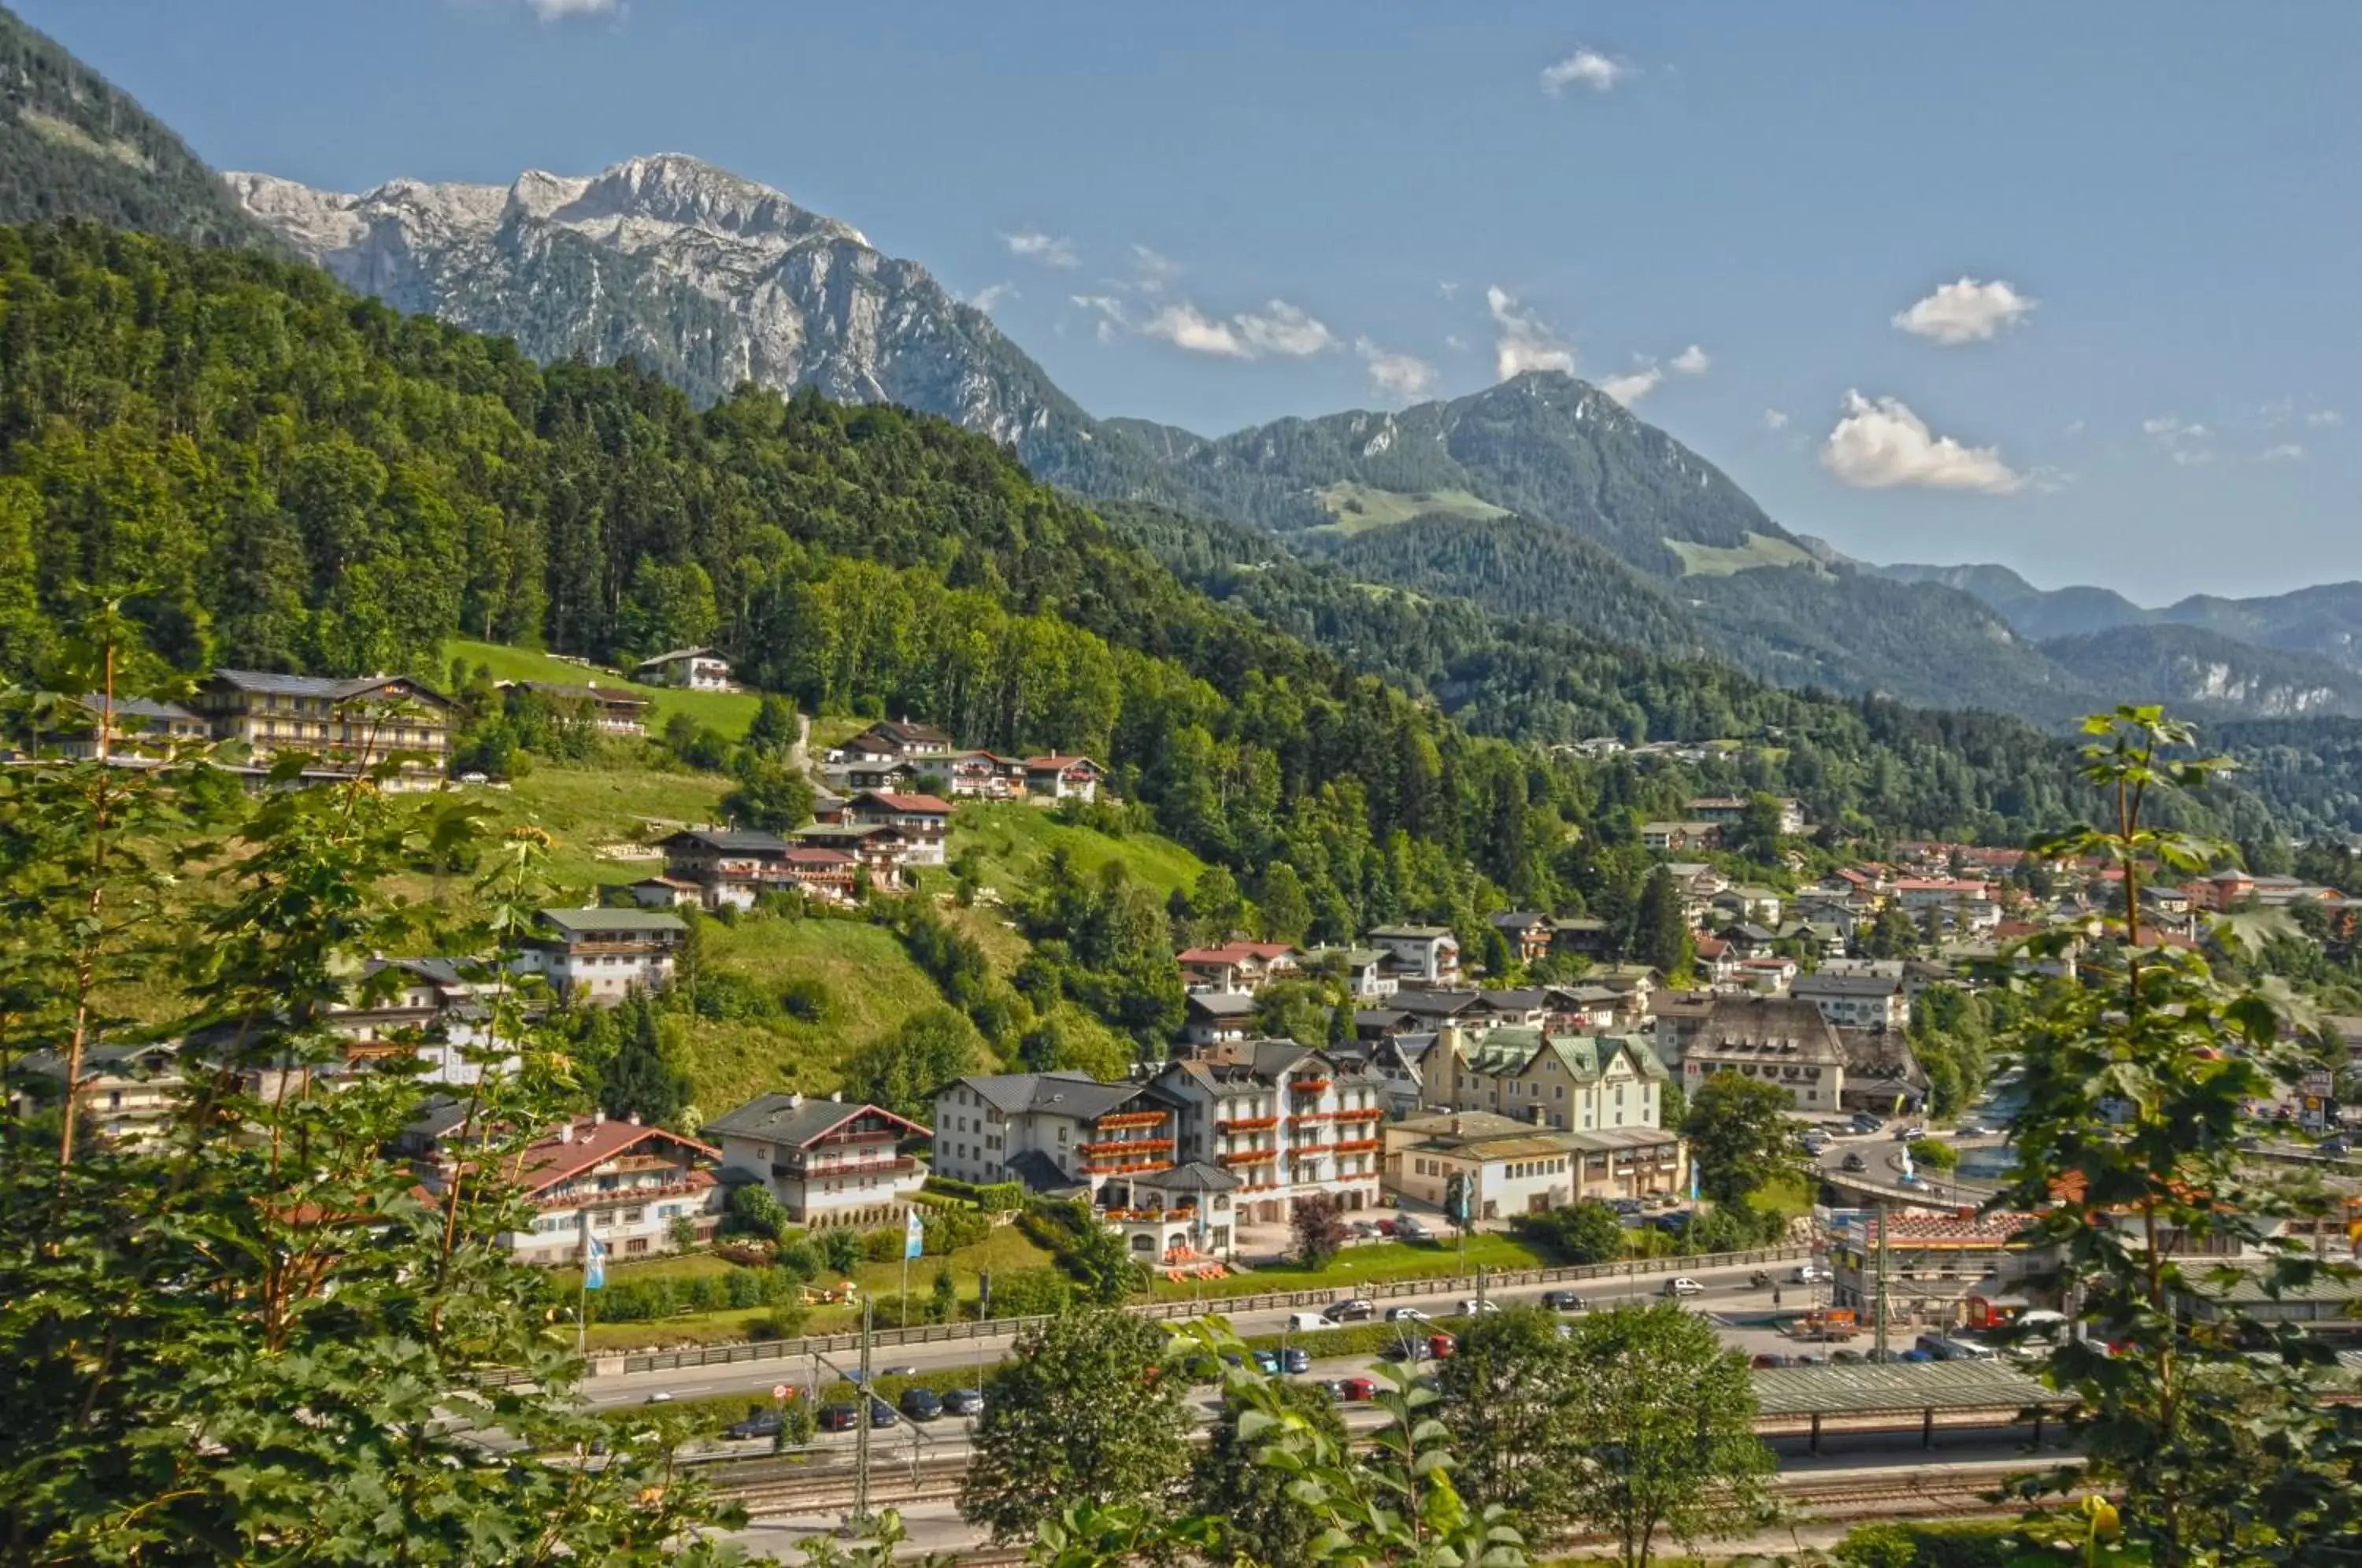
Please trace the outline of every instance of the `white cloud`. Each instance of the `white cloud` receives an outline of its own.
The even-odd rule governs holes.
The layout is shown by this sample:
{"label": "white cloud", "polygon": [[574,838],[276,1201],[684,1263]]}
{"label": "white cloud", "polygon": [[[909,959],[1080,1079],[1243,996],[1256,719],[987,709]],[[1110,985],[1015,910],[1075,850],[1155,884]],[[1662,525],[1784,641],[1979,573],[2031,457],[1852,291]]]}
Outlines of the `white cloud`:
{"label": "white cloud", "polygon": [[1005,282],[989,284],[967,298],[966,303],[975,308],[988,314],[1004,302],[1020,297],[1015,284]]}
{"label": "white cloud", "polygon": [[1440,281],[1438,284],[1439,294],[1447,301],[1456,300],[1461,284],[1456,281]]}
{"label": "white cloud", "polygon": [[2142,432],[2168,444],[2206,438],[2211,433],[2206,425],[2196,423],[2187,423],[2175,416],[2157,416],[2143,421]]}
{"label": "white cloud", "polygon": [[1407,403],[1425,396],[1433,387],[1438,373],[1434,365],[1408,354],[1385,350],[1365,336],[1356,339],[1354,349],[1364,360],[1374,389],[1381,395]]}
{"label": "white cloud", "polygon": [[1455,351],[1465,351],[1468,346],[1465,340],[1457,334],[1446,335],[1444,341],[1445,347]]}
{"label": "white cloud", "polygon": [[1098,315],[1094,336],[1102,346],[1112,345],[1130,326],[1122,300],[1110,294],[1078,295],[1069,296],[1074,305]]}
{"label": "white cloud", "polygon": [[2017,292],[2006,282],[1980,282],[1965,275],[1957,282],[1942,284],[1935,292],[1892,317],[1893,326],[1948,347],[1991,339],[2035,308],[2037,302]]}
{"label": "white cloud", "polygon": [[2315,428],[2334,426],[2342,424],[2343,416],[2341,412],[2335,409],[2318,409],[2305,414],[2305,424]]}
{"label": "white cloud", "polygon": [[1253,357],[1269,353],[1292,358],[1309,357],[1334,346],[1336,339],[1326,326],[1298,307],[1275,298],[1267,302],[1263,313],[1239,313],[1231,321]]}
{"label": "white cloud", "polygon": [[1496,341],[1496,374],[1505,381],[1529,370],[1556,371],[1572,375],[1577,367],[1574,352],[1561,342],[1551,326],[1496,284],[1486,290],[1488,310],[1498,329]]}
{"label": "white cloud", "polygon": [[1177,303],[1164,306],[1137,329],[1143,335],[1163,339],[1188,351],[1241,359],[1252,358],[1251,352],[1228,323],[1208,317],[1188,303]]}
{"label": "white cloud", "polygon": [[1671,368],[1677,372],[1693,375],[1703,374],[1711,367],[1712,358],[1700,345],[1693,343],[1672,359]]}
{"label": "white cloud", "polygon": [[1079,259],[1070,239],[1065,237],[1054,237],[1037,230],[1025,230],[1012,233],[1005,232],[999,236],[1011,255],[1053,268],[1071,269],[1079,265]]}
{"label": "white cloud", "polygon": [[621,0],[526,0],[527,6],[539,20],[547,23],[576,17],[621,15],[622,7]]}
{"label": "white cloud", "polygon": [[2064,434],[2070,437],[2080,436],[2087,426],[2087,422],[2081,417],[2070,422],[2064,428]]}
{"label": "white cloud", "polygon": [[1583,48],[1544,69],[1540,76],[1543,91],[1553,96],[1561,95],[1569,85],[1580,85],[1598,93],[1608,93],[1637,69],[1588,48]]}
{"label": "white cloud", "polygon": [[1159,293],[1184,271],[1182,264],[1145,245],[1136,243],[1131,247],[1134,259],[1134,285],[1142,293],[1153,294]]}
{"label": "white cloud", "polygon": [[2210,449],[2183,447],[2175,449],[2171,453],[2172,461],[2178,466],[2190,467],[2208,465],[2213,462],[2215,454]]}
{"label": "white cloud", "polygon": [[1862,488],[1913,486],[2004,494],[2017,491],[2024,481],[2003,459],[1997,447],[1969,447],[1953,437],[1934,436],[1927,424],[1897,398],[1869,399],[1850,389],[1846,396],[1843,417],[1832,430],[1821,452],[1822,466],[1843,483]]}
{"label": "white cloud", "polygon": [[1651,392],[1662,381],[1664,370],[1660,367],[1650,362],[1639,370],[1628,373],[1606,377],[1598,382],[1600,389],[1619,403],[1628,407]]}
{"label": "white cloud", "polygon": [[2259,454],[2257,460],[2267,463],[2301,459],[2305,455],[2305,449],[2301,445],[2294,443],[2283,443],[2270,447]]}
{"label": "white cloud", "polygon": [[1765,426],[1768,430],[1776,432],[1785,427],[1790,422],[1790,415],[1785,412],[1776,408],[1767,408],[1764,412],[1763,418]]}

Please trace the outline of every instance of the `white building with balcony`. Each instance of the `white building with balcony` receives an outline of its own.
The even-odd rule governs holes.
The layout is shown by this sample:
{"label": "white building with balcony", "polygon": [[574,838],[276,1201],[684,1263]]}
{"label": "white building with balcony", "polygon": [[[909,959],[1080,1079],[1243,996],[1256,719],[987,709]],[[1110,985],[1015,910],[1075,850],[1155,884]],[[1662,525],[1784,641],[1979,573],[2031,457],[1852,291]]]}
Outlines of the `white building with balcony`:
{"label": "white building with balcony", "polygon": [[[675,1220],[688,1220],[694,1242],[711,1240],[718,1223],[720,1187],[707,1164],[718,1151],[669,1131],[594,1113],[572,1119],[521,1153],[506,1174],[519,1185],[535,1213],[530,1228],[498,1237],[522,1262],[557,1265],[579,1263],[587,1253],[587,1239],[596,1239],[611,1259],[625,1259],[678,1250]],[[431,1193],[441,1191],[467,1151],[446,1143],[422,1171],[422,1185]]]}
{"label": "white building with balcony", "polygon": [[1297,1199],[1310,1193],[1332,1194],[1349,1212],[1376,1208],[1379,1198],[1387,1088],[1384,1078],[1351,1062],[1286,1041],[1267,1040],[1166,1066],[1151,1083],[1179,1108],[1176,1146],[1182,1159],[1207,1164],[1240,1178],[1235,1202],[1242,1222],[1286,1222]]}
{"label": "white building with balcony", "polygon": [[877,1106],[778,1092],[764,1095],[702,1125],[701,1134],[718,1146],[723,1178],[734,1185],[745,1181],[764,1183],[794,1223],[814,1229],[847,1224],[871,1228],[900,1222],[928,1174],[925,1165],[900,1151],[903,1139],[930,1137],[929,1129]]}

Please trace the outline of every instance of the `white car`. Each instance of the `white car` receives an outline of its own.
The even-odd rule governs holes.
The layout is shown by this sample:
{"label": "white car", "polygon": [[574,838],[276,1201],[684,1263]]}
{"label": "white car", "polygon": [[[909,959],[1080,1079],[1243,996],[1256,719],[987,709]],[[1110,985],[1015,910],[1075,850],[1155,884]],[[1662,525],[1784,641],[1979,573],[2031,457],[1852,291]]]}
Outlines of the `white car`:
{"label": "white car", "polygon": [[1660,1294],[1672,1297],[1683,1297],[1704,1294],[1705,1286],[1689,1276],[1676,1276],[1665,1281]]}
{"label": "white car", "polygon": [[1460,1299],[1455,1309],[1460,1316],[1471,1316],[1496,1313],[1502,1310],[1500,1302],[1488,1298],[1467,1297]]}
{"label": "white car", "polygon": [[1814,1264],[1807,1263],[1799,1265],[1792,1271],[1790,1278],[1793,1283],[1813,1284],[1831,1281],[1834,1277],[1833,1271]]}
{"label": "white car", "polygon": [[1426,1322],[1430,1320],[1429,1314],[1418,1308],[1406,1306],[1398,1306],[1387,1309],[1385,1319],[1391,1322]]}

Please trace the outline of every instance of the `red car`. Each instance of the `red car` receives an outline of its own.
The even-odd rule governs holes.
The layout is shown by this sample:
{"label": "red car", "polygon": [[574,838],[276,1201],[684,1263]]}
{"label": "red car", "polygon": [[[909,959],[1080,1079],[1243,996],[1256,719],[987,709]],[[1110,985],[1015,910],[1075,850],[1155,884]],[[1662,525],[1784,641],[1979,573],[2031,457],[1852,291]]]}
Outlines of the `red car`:
{"label": "red car", "polygon": [[1449,1358],[1456,1352],[1456,1339],[1449,1333],[1439,1332],[1429,1336],[1427,1342],[1430,1355],[1436,1359]]}
{"label": "red car", "polygon": [[1377,1392],[1377,1383],[1365,1375],[1341,1379],[1338,1394],[1340,1399],[1348,1402],[1366,1402],[1374,1398]]}

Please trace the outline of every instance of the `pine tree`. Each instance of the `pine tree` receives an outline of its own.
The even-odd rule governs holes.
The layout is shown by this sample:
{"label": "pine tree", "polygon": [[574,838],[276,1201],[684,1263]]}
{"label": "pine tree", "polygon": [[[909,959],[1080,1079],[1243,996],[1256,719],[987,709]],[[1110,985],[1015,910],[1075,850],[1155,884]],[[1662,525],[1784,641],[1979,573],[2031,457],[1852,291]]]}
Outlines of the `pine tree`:
{"label": "pine tree", "polygon": [[1632,950],[1638,959],[1669,977],[1686,967],[1688,930],[1682,900],[1670,870],[1661,866],[1651,874],[1643,888],[1635,914]]}
{"label": "pine tree", "polygon": [[636,1114],[644,1124],[666,1124],[674,1121],[689,1102],[691,1090],[690,1074],[668,1054],[663,1042],[659,1010],[649,998],[636,995],[622,1004],[632,1015],[619,1021],[622,1038],[602,1084],[601,1105],[607,1114],[621,1118]]}

